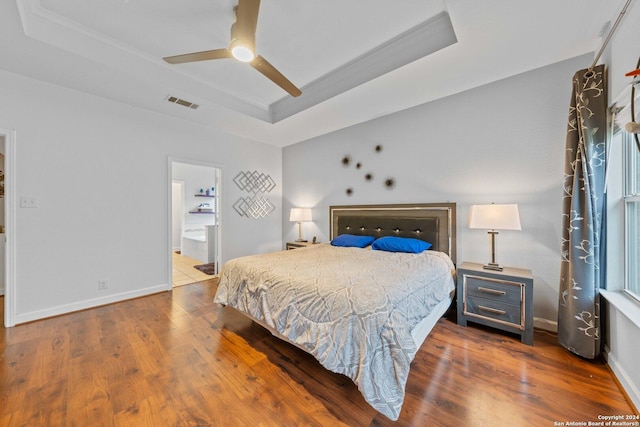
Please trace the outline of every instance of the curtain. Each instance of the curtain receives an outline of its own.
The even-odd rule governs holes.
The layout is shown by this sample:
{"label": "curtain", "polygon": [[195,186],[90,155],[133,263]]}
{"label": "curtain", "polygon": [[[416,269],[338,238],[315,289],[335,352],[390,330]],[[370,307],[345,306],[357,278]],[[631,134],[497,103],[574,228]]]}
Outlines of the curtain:
{"label": "curtain", "polygon": [[591,71],[586,69],[576,72],[573,78],[573,88],[567,128],[565,157],[561,252],[562,256],[559,292],[558,325],[558,340],[560,344],[575,354],[592,359],[599,355],[601,344],[599,289],[604,282],[604,230],[605,198],[604,189],[607,131],[607,82],[604,65],[599,65]]}

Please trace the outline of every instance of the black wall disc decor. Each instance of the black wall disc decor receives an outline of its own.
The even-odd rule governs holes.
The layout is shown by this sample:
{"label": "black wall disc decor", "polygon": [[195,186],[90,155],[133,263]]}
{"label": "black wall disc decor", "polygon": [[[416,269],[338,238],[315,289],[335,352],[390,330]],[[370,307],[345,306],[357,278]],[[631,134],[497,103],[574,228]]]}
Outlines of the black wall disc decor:
{"label": "black wall disc decor", "polygon": [[[396,186],[396,182],[395,178],[389,177],[384,180],[383,185],[385,188],[391,190]],[[352,163],[350,155],[344,155],[341,161],[343,167],[349,167]],[[374,178],[374,174],[367,172],[364,176],[365,182],[372,182]],[[374,146],[374,152],[380,154],[383,150],[383,146],[380,144]],[[354,191],[352,187],[348,187],[346,191],[347,196],[352,196]],[[359,161],[355,163],[355,168],[359,171],[362,167],[362,162]]]}
{"label": "black wall disc decor", "polygon": [[[391,190],[396,187],[396,182],[395,178],[389,177],[384,180],[382,184],[387,190]],[[346,155],[342,157],[342,167],[348,168],[351,164],[351,156]],[[373,182],[373,175],[370,171],[364,174],[364,180],[367,182]],[[376,153],[382,153],[383,146],[380,143],[373,148]],[[346,191],[347,196],[353,196],[353,187],[349,187]],[[356,162],[355,165],[356,169],[360,170],[362,167],[362,162]]]}
{"label": "black wall disc decor", "polygon": [[395,187],[396,183],[395,179],[393,178],[386,178],[384,182],[384,186],[388,189],[392,189]]}

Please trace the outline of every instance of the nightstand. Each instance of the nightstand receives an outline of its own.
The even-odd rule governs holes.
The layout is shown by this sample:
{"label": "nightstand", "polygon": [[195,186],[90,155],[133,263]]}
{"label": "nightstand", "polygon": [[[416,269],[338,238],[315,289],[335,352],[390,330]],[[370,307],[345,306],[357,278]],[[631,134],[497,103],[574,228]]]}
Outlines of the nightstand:
{"label": "nightstand", "polygon": [[312,242],[287,242],[286,245],[286,250],[288,250],[300,248],[310,246],[315,244]]}
{"label": "nightstand", "polygon": [[457,323],[462,326],[466,326],[468,321],[515,333],[521,335],[521,342],[533,346],[533,277],[530,270],[505,267],[503,271],[484,270],[482,264],[464,262],[457,268]]}

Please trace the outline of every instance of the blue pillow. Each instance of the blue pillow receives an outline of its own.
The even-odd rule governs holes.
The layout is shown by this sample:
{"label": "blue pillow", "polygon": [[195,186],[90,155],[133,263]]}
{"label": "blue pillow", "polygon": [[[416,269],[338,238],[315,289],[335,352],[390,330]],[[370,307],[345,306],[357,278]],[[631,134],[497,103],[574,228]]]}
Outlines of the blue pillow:
{"label": "blue pillow", "polygon": [[419,253],[431,248],[432,244],[424,241],[412,238],[408,238],[389,236],[379,238],[373,242],[372,249],[393,252]]}
{"label": "blue pillow", "polygon": [[335,246],[344,247],[355,247],[362,248],[366,247],[372,243],[376,239],[372,236],[356,235],[347,234],[343,234],[338,236],[331,241],[331,245]]}

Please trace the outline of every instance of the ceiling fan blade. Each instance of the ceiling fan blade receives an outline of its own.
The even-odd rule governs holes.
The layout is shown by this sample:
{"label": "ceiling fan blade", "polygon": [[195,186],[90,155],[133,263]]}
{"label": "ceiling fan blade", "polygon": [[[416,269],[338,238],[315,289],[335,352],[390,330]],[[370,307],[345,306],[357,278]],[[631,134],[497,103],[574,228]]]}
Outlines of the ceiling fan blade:
{"label": "ceiling fan blade", "polygon": [[176,64],[209,60],[228,58],[232,57],[231,53],[226,49],[217,49],[215,50],[211,50],[179,55],[167,57],[163,58],[163,60],[171,64]]}
{"label": "ceiling fan blade", "polygon": [[254,60],[250,62],[250,65],[294,97],[300,96],[302,92],[290,81],[283,75],[265,59],[261,56],[258,55]]}
{"label": "ceiling fan blade", "polygon": [[252,48],[255,46],[255,37],[259,10],[260,4],[260,0],[239,0],[236,10],[236,21],[233,27],[232,39],[237,39],[248,45]]}

